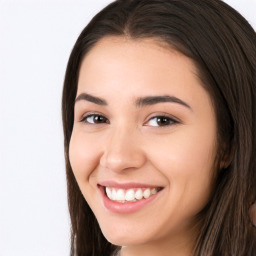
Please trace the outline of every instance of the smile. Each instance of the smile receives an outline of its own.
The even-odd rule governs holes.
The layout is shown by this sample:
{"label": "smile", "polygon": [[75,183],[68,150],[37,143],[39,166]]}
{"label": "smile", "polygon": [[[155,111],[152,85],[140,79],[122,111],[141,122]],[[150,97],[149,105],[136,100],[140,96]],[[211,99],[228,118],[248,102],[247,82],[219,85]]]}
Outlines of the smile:
{"label": "smile", "polygon": [[114,213],[123,214],[128,214],[136,212],[144,208],[148,205],[151,205],[157,199],[164,189],[163,187],[154,186],[142,184],[134,183],[130,183],[122,184],[114,182],[104,182],[100,184],[97,184],[102,198],[103,206],[108,210]]}
{"label": "smile", "polygon": [[160,188],[137,188],[125,190],[126,189],[118,189],[109,187],[105,187],[105,191],[107,196],[110,200],[119,202],[120,203],[135,202],[140,200],[149,198],[150,197],[160,191]]}

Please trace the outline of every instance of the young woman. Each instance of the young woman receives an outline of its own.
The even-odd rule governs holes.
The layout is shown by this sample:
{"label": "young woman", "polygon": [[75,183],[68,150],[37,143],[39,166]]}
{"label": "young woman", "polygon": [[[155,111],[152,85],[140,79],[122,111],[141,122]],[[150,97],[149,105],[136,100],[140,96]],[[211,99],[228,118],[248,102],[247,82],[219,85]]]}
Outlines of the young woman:
{"label": "young woman", "polygon": [[180,256],[196,255],[211,256],[221,255],[254,256],[256,247],[255,230],[249,218],[249,209],[256,198],[256,136],[256,38],[255,31],[241,15],[222,1],[215,0],[117,0],[98,13],[82,32],[73,49],[68,63],[64,85],[62,105],[69,206],[72,228],[71,255],[88,256],[108,256],[117,254],[123,256],[152,255],[163,256],[171,255]]}

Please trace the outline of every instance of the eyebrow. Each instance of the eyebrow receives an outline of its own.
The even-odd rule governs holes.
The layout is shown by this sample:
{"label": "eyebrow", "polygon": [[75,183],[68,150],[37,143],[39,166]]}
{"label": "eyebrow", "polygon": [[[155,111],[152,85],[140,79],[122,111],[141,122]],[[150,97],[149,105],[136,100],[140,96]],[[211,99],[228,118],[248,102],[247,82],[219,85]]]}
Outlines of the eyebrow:
{"label": "eyebrow", "polygon": [[[191,110],[193,109],[187,104],[187,103],[180,99],[174,96],[165,95],[161,96],[151,96],[141,97],[135,100],[135,106],[140,108],[143,107],[152,105],[160,103],[164,103],[166,102],[179,104]],[[107,101],[99,97],[94,96],[86,93],[82,93],[75,99],[75,103],[82,100],[88,101],[101,106],[106,106],[108,105]]]}
{"label": "eyebrow", "polygon": [[98,105],[104,106],[108,105],[106,101],[104,99],[97,97],[91,95],[86,93],[82,93],[75,99],[75,103],[82,100],[88,101]]}
{"label": "eyebrow", "polygon": [[187,104],[187,103],[180,99],[174,96],[165,95],[163,96],[154,96],[142,97],[136,100],[136,106],[138,107],[142,107],[152,105],[159,103],[169,102],[172,103],[176,103],[186,107],[187,108],[191,110],[193,109]]}

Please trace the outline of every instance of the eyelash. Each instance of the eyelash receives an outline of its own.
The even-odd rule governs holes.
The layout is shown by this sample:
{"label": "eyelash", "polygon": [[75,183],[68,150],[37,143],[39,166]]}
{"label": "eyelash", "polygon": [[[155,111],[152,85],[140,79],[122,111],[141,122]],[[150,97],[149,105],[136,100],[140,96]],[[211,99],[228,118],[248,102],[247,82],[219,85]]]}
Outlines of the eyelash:
{"label": "eyelash", "polygon": [[[109,124],[109,120],[105,117],[103,115],[97,114],[88,114],[82,118],[80,122],[91,125],[104,124],[106,123]],[[152,125],[152,127],[158,127],[162,128],[167,127],[173,125],[179,124],[180,122],[172,117],[165,115],[157,115],[152,117],[146,122],[148,123],[153,120],[155,119],[156,121],[157,122],[161,120],[165,119],[165,123],[166,122],[169,124],[163,126],[159,125],[156,126]],[[93,122],[95,121],[94,119],[95,117],[100,118],[104,121],[102,122],[96,123],[88,122],[88,118],[89,118],[91,117],[93,118]],[[149,126],[151,125],[146,125]]]}

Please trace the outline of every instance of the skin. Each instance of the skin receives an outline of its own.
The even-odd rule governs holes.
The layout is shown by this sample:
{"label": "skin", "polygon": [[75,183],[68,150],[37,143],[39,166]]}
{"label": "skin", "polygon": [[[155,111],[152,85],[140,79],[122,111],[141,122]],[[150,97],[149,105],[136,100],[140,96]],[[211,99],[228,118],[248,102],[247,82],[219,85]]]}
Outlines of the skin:
{"label": "skin", "polygon": [[[191,254],[195,237],[198,231],[198,224],[195,217],[203,208],[209,200],[213,185],[214,162],[216,154],[217,126],[214,111],[209,94],[205,91],[199,78],[194,64],[190,59],[173,49],[165,47],[153,39],[134,40],[122,37],[106,37],[97,43],[84,58],[80,71],[77,96],[84,92],[105,100],[108,104],[103,106],[84,100],[76,101],[73,132],[70,143],[70,160],[73,171],[81,191],[96,217],[104,235],[111,243],[122,246],[121,256],[154,255],[163,256],[167,255],[186,256]],[[111,180],[122,183],[127,182],[135,182],[148,184],[164,188],[155,200],[138,211],[127,214],[114,213],[104,208],[97,184],[107,180]],[[190,106],[189,108],[178,103],[164,102],[142,107],[134,105],[138,97],[169,95],[180,99]],[[85,118],[89,113],[106,117],[102,123],[95,123],[93,118]],[[168,116],[178,122],[156,122],[155,116]]]}

